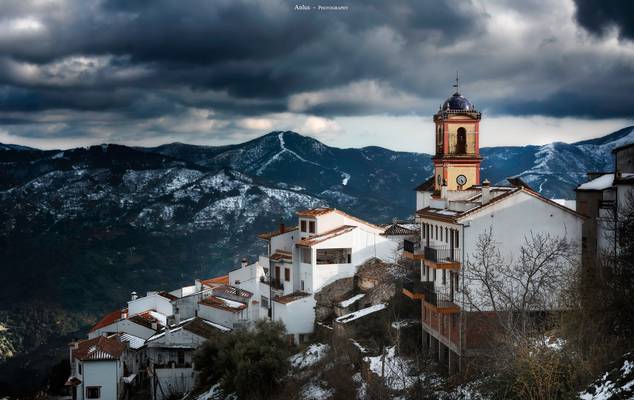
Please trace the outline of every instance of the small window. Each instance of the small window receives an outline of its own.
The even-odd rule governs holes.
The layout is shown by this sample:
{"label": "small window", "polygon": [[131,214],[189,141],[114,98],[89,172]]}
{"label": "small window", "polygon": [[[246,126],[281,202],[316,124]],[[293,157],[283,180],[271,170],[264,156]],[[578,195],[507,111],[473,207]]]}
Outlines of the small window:
{"label": "small window", "polygon": [[88,386],[90,387],[86,387],[86,398],[91,399],[96,399],[100,398],[100,391],[101,387],[99,386]]}
{"label": "small window", "polygon": [[445,240],[448,244],[449,240],[449,236],[448,232],[449,232],[448,228],[445,228]]}
{"label": "small window", "polygon": [[446,271],[444,268],[442,271],[442,284],[445,285],[446,285]]}
{"label": "small window", "polygon": [[440,241],[443,241],[443,229],[444,228],[440,227]]}
{"label": "small window", "polygon": [[302,248],[301,249],[302,263],[312,264],[312,251],[310,248],[306,248],[304,247]]}
{"label": "small window", "polygon": [[432,281],[435,282],[436,280],[436,269],[433,269],[433,277]]}
{"label": "small window", "polygon": [[315,221],[309,221],[309,233],[315,233]]}
{"label": "small window", "polygon": [[185,352],[181,350],[177,352],[177,363],[180,365],[184,365],[185,363]]}
{"label": "small window", "polygon": [[438,240],[438,227],[436,224],[435,229],[435,233],[434,237],[435,235],[434,239],[437,240]]}
{"label": "small window", "polygon": [[269,299],[265,296],[261,296],[261,307],[264,308],[269,308]]}
{"label": "small window", "polygon": [[301,228],[301,232],[305,232],[307,231],[306,228],[306,220],[301,220],[300,223]]}
{"label": "small window", "polygon": [[455,281],[455,289],[457,290],[459,287],[459,275],[457,272],[455,275],[454,273]]}
{"label": "small window", "polygon": [[301,280],[300,283],[300,287],[303,292],[305,289],[304,280]]}
{"label": "small window", "polygon": [[459,236],[459,232],[457,229],[455,232],[455,248],[460,247]]}
{"label": "small window", "polygon": [[284,278],[286,282],[289,282],[290,280],[290,270],[289,268],[285,268],[284,273]]}

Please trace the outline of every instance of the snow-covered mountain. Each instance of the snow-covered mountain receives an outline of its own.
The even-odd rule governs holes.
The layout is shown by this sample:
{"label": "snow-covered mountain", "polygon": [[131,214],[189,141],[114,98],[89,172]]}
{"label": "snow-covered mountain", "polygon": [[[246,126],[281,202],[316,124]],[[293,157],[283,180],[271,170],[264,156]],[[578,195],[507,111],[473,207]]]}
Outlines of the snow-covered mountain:
{"label": "snow-covered mountain", "polygon": [[504,147],[483,148],[482,153],[485,158],[483,164],[482,176],[487,178],[493,182],[501,182],[508,176],[519,176],[527,183],[544,195],[551,198],[563,198],[574,199],[574,188],[586,179],[587,171],[611,171],[613,167],[613,157],[611,152],[614,148],[624,144],[634,142],[634,127],[628,127],[599,138],[569,144],[560,142],[553,143],[542,146]]}

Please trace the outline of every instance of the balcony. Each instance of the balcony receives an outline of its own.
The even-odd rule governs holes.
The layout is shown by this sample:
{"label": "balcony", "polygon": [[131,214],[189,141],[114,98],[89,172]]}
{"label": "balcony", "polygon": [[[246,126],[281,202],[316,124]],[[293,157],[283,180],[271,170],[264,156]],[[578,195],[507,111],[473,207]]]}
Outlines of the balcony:
{"label": "balcony", "polygon": [[274,290],[278,290],[283,291],[284,289],[284,285],[281,281],[277,280],[271,280],[264,276],[260,276],[260,282],[264,284],[269,285]]}
{"label": "balcony", "polygon": [[426,294],[433,292],[433,282],[429,282],[417,281],[412,280],[410,281],[404,281],[402,291],[404,295],[414,300],[422,300]]}
{"label": "balcony", "polygon": [[403,247],[403,255],[407,258],[414,260],[422,260],[424,255],[422,250],[420,241],[416,241],[404,240]]}
{"label": "balcony", "polygon": [[435,288],[433,291],[424,293],[423,301],[429,305],[433,307],[434,311],[445,314],[456,313],[460,311],[460,307],[454,302],[455,298],[455,292],[445,289],[441,289]]}
{"label": "balcony", "polygon": [[424,257],[423,257],[425,265],[431,268],[442,269],[460,269],[461,265],[461,256],[462,254],[461,249],[448,246],[425,246],[424,249]]}

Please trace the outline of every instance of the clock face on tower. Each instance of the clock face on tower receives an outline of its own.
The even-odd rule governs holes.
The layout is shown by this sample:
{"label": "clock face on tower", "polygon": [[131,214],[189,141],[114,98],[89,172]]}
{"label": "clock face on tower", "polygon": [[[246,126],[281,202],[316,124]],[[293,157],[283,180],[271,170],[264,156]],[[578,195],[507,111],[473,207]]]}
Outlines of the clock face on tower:
{"label": "clock face on tower", "polygon": [[456,183],[461,186],[463,186],[467,183],[467,179],[466,176],[461,174],[462,175],[458,175],[456,179]]}

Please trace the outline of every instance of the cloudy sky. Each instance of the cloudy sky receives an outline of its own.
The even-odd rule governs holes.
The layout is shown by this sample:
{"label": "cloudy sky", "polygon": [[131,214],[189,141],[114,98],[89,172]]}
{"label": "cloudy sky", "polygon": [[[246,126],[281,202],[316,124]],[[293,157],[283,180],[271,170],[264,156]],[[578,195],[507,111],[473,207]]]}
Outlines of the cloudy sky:
{"label": "cloudy sky", "polygon": [[[481,142],[483,146],[575,141],[602,135],[634,123],[634,2],[593,0],[488,0],[454,1],[422,0],[403,1],[363,0],[318,1],[264,0],[0,0],[0,142],[25,144],[46,149],[112,142],[147,146],[176,141],[200,144],[226,144],[248,140],[273,130],[294,130],[340,147],[376,145],[402,150],[431,152],[433,139],[432,115],[452,91],[456,70],[461,74],[460,91],[483,112]],[[296,5],[338,5],[346,10],[296,10]]]}

